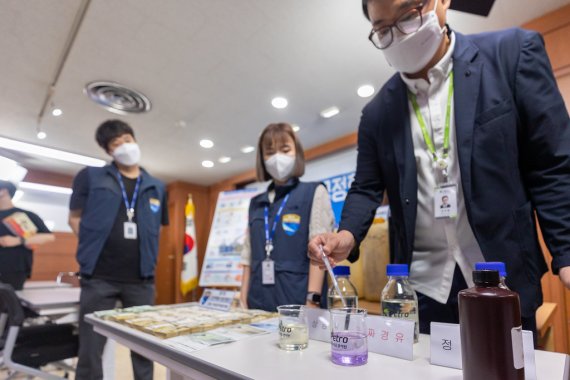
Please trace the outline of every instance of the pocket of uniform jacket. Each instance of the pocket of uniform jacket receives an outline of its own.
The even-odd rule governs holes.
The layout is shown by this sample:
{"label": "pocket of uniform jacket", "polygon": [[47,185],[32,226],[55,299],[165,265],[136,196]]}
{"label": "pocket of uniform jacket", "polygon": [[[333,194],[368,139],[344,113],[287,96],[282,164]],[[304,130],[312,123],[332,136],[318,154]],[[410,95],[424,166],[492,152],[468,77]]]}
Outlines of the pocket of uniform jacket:
{"label": "pocket of uniform jacket", "polygon": [[494,106],[483,111],[477,116],[475,120],[475,124],[480,127],[492,122],[512,112],[514,107],[511,100],[507,99]]}
{"label": "pocket of uniform jacket", "polygon": [[86,227],[92,230],[100,230],[104,228],[106,224],[105,222],[109,220],[110,207],[114,204],[118,204],[117,194],[110,189],[103,187],[96,187],[89,192],[88,199],[82,214],[81,221],[82,226]]}

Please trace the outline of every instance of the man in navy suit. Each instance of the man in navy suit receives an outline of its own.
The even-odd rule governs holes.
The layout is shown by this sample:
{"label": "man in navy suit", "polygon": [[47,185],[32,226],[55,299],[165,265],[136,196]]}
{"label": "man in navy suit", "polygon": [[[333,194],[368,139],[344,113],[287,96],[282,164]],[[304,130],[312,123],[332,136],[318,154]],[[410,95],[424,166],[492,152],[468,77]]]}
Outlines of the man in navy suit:
{"label": "man in navy suit", "polygon": [[[446,13],[451,0],[362,0],[364,12],[373,25],[369,39],[384,55],[390,65],[398,71],[363,110],[358,133],[358,154],[356,176],[346,200],[338,233],[320,235],[309,242],[310,255],[314,261],[320,261],[320,245],[333,264],[347,258],[358,259],[358,247],[367,232],[386,190],[391,210],[391,262],[410,264],[410,282],[418,294],[421,332],[428,333],[430,321],[458,323],[457,291],[472,285],[471,272],[476,261],[501,261],[507,264],[507,285],[520,294],[524,328],[536,330],[535,312],[542,302],[540,279],[547,269],[538,241],[534,216],[536,212],[546,243],[553,257],[552,267],[568,288],[570,283],[570,125],[568,113],[556,84],[541,36],[534,32],[517,29],[466,36],[454,32],[446,25]],[[444,196],[453,201],[451,208],[439,207]]]}

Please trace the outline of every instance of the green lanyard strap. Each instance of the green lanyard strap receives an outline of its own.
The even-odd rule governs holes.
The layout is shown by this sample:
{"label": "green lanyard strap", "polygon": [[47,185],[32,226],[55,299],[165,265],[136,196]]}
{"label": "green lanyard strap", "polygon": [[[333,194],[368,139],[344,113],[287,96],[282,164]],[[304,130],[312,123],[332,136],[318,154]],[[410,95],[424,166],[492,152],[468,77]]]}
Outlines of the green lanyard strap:
{"label": "green lanyard strap", "polygon": [[[418,106],[416,95],[410,92],[410,98],[426,144],[429,151],[433,157],[434,161],[438,161],[436,150],[433,142],[427,129],[426,124]],[[451,107],[453,96],[454,87],[453,84],[453,71],[450,75],[447,104],[446,109],[446,114],[444,134],[443,153],[442,158],[444,159],[448,157],[449,147],[450,123]]]}

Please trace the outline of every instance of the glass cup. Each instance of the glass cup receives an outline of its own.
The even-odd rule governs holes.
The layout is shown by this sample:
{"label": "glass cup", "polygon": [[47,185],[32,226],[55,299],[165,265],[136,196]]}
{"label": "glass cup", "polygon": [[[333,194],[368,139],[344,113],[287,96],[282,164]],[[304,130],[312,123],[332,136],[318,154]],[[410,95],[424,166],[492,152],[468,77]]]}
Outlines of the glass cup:
{"label": "glass cup", "polygon": [[356,366],[366,364],[368,357],[367,334],[366,317],[368,312],[364,309],[354,308],[337,308],[330,310],[331,318],[331,359],[333,363],[345,366]]}
{"label": "glass cup", "polygon": [[305,349],[308,345],[308,323],[305,308],[303,305],[284,305],[277,307],[279,318],[279,342],[278,344],[281,349],[292,351]]}

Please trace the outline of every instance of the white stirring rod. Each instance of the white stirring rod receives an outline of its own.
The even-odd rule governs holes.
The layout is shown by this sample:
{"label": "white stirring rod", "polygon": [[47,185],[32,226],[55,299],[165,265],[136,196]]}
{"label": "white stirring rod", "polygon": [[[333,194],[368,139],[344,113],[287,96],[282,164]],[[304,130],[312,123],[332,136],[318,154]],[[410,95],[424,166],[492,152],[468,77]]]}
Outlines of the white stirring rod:
{"label": "white stirring rod", "polygon": [[[320,245],[319,246],[325,265],[333,283],[333,285],[341,300],[343,307],[347,307],[346,301],[344,297],[343,296],[331,266],[329,261],[328,258],[324,252],[323,247],[324,246]],[[329,305],[330,308],[333,305]]]}

